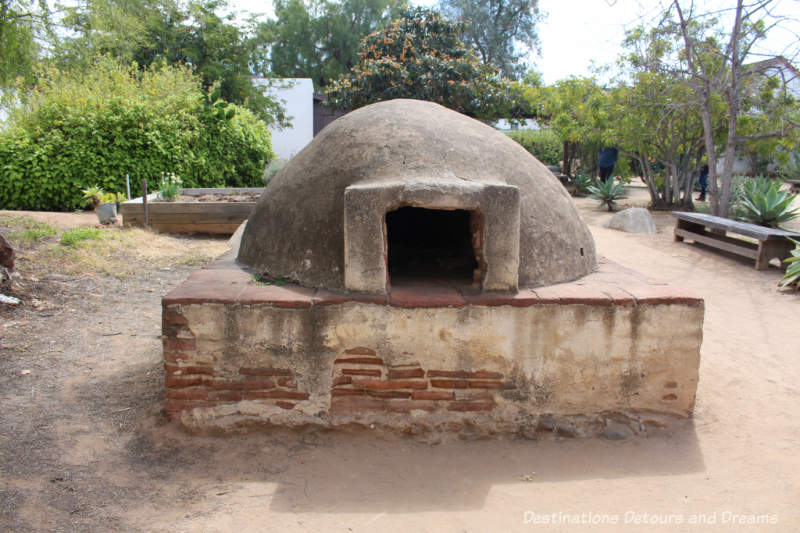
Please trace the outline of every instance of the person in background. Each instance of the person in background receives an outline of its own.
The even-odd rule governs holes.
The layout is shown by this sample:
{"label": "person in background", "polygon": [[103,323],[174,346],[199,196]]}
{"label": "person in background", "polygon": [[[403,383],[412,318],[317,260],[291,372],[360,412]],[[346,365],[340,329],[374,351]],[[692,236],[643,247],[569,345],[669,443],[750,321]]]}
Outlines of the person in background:
{"label": "person in background", "polygon": [[618,157],[618,150],[613,147],[606,147],[600,153],[598,163],[600,178],[605,183],[611,176]]}
{"label": "person in background", "polygon": [[708,184],[708,180],[709,168],[707,164],[701,167],[700,174],[698,180],[701,190],[700,194],[696,200],[704,202],[706,199],[706,193]]}

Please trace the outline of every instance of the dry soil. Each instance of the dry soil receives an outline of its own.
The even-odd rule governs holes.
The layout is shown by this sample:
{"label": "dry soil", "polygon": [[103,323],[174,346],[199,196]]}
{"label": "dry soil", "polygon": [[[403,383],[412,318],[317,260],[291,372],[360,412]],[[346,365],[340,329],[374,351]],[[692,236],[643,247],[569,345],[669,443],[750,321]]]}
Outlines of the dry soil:
{"label": "dry soil", "polygon": [[[363,432],[273,431],[224,438],[189,436],[169,424],[161,412],[163,375],[160,347],[160,297],[197,267],[180,263],[143,265],[128,277],[51,275],[27,283],[24,306],[0,309],[0,531],[382,531],[761,531],[788,532],[800,530],[800,293],[778,290],[779,270],[755,271],[751,261],[728,256],[701,246],[672,242],[673,219],[666,213],[653,214],[659,231],[656,235],[631,235],[600,226],[609,216],[587,198],[577,203],[594,235],[599,253],[625,266],[695,291],[707,300],[700,378],[694,419],[656,437],[634,437],[621,441],[567,439],[421,442]],[[73,214],[35,214],[63,227],[92,223]],[[646,191],[634,186],[628,205],[646,205]],[[218,250],[221,241],[208,238],[209,249]]]}

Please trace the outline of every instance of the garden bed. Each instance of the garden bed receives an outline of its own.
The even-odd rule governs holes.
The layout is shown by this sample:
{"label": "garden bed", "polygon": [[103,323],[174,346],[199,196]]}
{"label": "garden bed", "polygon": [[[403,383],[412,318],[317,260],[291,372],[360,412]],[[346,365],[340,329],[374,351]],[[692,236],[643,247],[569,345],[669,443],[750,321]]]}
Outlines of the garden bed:
{"label": "garden bed", "polygon": [[[203,189],[180,189],[178,197],[173,201],[162,201],[156,192],[148,195],[148,223],[151,229],[165,233],[187,233],[232,234],[242,222],[247,219],[264,188],[207,188]],[[120,204],[120,214],[123,219],[123,226],[145,226],[144,203],[141,196]]]}

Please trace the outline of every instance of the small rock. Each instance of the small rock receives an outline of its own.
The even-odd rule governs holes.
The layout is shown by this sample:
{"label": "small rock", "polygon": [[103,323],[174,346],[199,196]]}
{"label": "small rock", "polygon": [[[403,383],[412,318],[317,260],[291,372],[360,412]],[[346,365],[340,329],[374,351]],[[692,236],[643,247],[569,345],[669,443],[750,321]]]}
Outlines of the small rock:
{"label": "small rock", "polygon": [[6,304],[15,306],[20,304],[20,300],[17,298],[0,294],[0,303],[4,303]]}
{"label": "small rock", "polygon": [[543,415],[539,417],[537,425],[537,431],[554,431],[556,427],[556,423],[554,417],[547,415]]}
{"label": "small rock", "polygon": [[643,208],[629,208],[616,213],[604,226],[610,228],[632,233],[656,233],[657,229],[648,210]]}
{"label": "small rock", "polygon": [[629,437],[632,433],[630,429],[621,425],[620,427],[608,427],[603,431],[603,435],[606,439],[611,440],[623,440]]}
{"label": "small rock", "polygon": [[556,427],[556,434],[561,437],[574,438],[579,438],[580,434],[578,430],[574,425],[565,423],[563,424],[558,424]]}

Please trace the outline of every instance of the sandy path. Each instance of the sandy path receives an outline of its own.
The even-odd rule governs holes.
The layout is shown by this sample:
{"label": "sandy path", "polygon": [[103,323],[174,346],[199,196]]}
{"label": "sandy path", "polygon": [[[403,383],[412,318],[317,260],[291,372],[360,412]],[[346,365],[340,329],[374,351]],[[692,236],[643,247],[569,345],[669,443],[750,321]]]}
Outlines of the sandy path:
{"label": "sandy path", "polygon": [[[600,227],[610,215],[596,209],[593,200],[581,199],[577,202],[595,237],[599,254],[647,275],[689,288],[707,299],[700,381],[695,419],[664,434],[618,442],[602,440],[509,440],[423,444],[410,439],[388,439],[366,433],[273,431],[226,438],[186,436],[158,415],[163,396],[159,341],[159,296],[187,275],[189,267],[142,279],[130,287],[109,281],[80,285],[67,305],[70,311],[33,325],[29,338],[6,338],[7,342],[34,343],[43,355],[37,362],[5,352],[0,379],[0,529],[12,531],[281,531],[471,531],[800,531],[800,359],[798,324],[800,294],[779,292],[777,268],[758,273],[749,261],[728,257],[702,247],[672,242],[673,221],[668,214],[656,214],[658,235],[631,235]],[[636,187],[629,204],[646,204],[646,191]],[[763,515],[771,524],[750,525],[734,523]],[[643,525],[645,519],[672,520],[670,525]],[[693,517],[715,522],[710,525],[687,524]],[[155,293],[142,289],[158,282]],[[19,369],[33,369],[23,380]],[[94,296],[111,292],[111,301]],[[548,518],[557,524],[533,523]]]}

